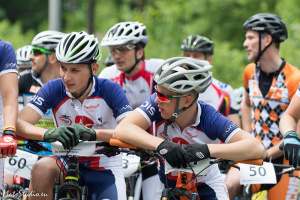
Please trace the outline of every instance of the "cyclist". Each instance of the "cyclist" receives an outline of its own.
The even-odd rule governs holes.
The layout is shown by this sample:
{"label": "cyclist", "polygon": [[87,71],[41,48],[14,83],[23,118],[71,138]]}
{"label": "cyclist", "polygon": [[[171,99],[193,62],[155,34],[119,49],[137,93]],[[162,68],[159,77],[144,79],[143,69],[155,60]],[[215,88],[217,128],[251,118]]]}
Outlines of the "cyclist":
{"label": "cyclist", "polygon": [[23,72],[24,73],[23,71],[26,71],[31,69],[31,56],[32,46],[30,45],[26,45],[22,47],[16,50],[16,51],[17,69],[19,73]]}
{"label": "cyclist", "polygon": [[[243,128],[253,134],[258,140],[262,142],[267,151],[267,159],[278,163],[283,161],[283,157],[281,152],[278,148],[282,137],[279,127],[279,121],[289,104],[292,97],[296,91],[300,80],[300,75],[298,69],[285,61],[280,55],[280,43],[284,42],[288,37],[287,29],[285,24],[279,16],[269,13],[258,13],[249,18],[244,24],[245,34],[245,39],[243,45],[247,52],[248,60],[253,63],[247,65],[244,71],[244,98],[242,104],[242,116]],[[298,191],[297,186],[295,189],[295,178],[288,178],[288,175],[283,175],[278,184],[269,190],[268,195],[268,199],[288,199],[289,192],[294,190]],[[228,190],[232,191],[232,195],[238,192],[239,184],[239,175],[236,170],[231,177],[232,186]],[[266,187],[268,190],[270,187]]]}
{"label": "cyclist", "polygon": [[[216,79],[213,79],[212,83],[205,92],[199,95],[200,100],[201,100],[213,106],[213,107],[231,120],[239,126],[240,126],[240,119],[238,116],[238,110],[235,110],[233,104],[235,103],[233,98],[229,98],[233,90],[231,86]],[[190,57],[197,59],[206,60],[212,64],[213,58],[214,48],[214,44],[211,40],[204,36],[198,35],[190,35],[182,41],[181,48],[183,52],[183,56]]]}
{"label": "cyclist", "polygon": [[16,127],[17,113],[18,109],[17,100],[18,93],[17,80],[16,57],[13,48],[11,44],[0,39],[0,69],[1,73],[0,78],[0,93],[1,93],[0,113],[1,114],[0,121],[1,128],[0,137],[0,189],[3,189],[3,181],[4,172],[3,174],[4,159],[1,159],[7,156],[13,156],[16,152],[16,148],[17,146],[15,138]]}
{"label": "cyclist", "polygon": [[289,160],[289,164],[293,165],[295,167],[299,167],[300,165],[300,156],[299,152],[300,148],[300,143],[299,134],[295,131],[297,131],[297,122],[299,121],[300,117],[299,113],[300,105],[300,89],[299,87],[296,93],[293,97],[290,104],[285,112],[282,116],[280,122],[280,130],[284,137],[283,142],[283,149],[285,158]]}
{"label": "cyclist", "polygon": [[[165,158],[172,166],[179,167],[186,166],[188,163],[211,157],[223,158],[233,160],[242,160],[263,157],[264,151],[263,146],[257,141],[217,111],[211,106],[201,101],[198,101],[198,95],[206,90],[211,83],[211,65],[206,61],[183,57],[175,57],[167,60],[159,67],[154,76],[154,79],[157,84],[155,93],[138,108],[131,112],[116,128],[115,136],[126,142],[145,149],[155,150]],[[198,177],[198,192],[201,199],[228,199],[227,190],[222,176],[220,173],[217,165],[213,165],[208,169],[207,176]],[[155,120],[154,134],[160,137],[155,137],[146,131]],[[218,139],[224,142],[224,144],[218,144]],[[249,148],[254,150],[249,152]],[[168,182],[172,180],[168,177]],[[188,144],[183,146],[180,144]]]}
{"label": "cyclist", "polygon": [[[145,59],[145,54],[144,49],[148,41],[148,38],[146,32],[146,26],[141,23],[128,21],[129,22],[121,22],[116,24],[107,31],[101,43],[101,46],[108,47],[115,65],[104,69],[100,74],[100,77],[110,79],[122,86],[131,106],[135,108],[142,104],[153,92],[153,75],[158,66],[162,63],[162,59]],[[146,200],[160,199],[160,196],[163,186],[157,174],[158,172],[156,163],[150,165],[150,164],[142,162],[142,180],[143,178],[142,189],[143,199]]]}
{"label": "cyclist", "polygon": [[54,79],[59,77],[59,65],[57,60],[55,56],[55,49],[58,43],[65,34],[57,31],[42,31],[36,35],[33,39],[31,44],[32,46],[32,55],[31,53],[32,68],[31,72],[28,72],[21,75],[19,79],[19,93],[20,95],[28,93],[35,94],[39,90],[41,86],[49,81],[49,80]]}
{"label": "cyclist", "polygon": [[[107,141],[112,132],[106,129],[115,127],[117,122],[121,120],[131,108],[125,95],[120,86],[106,79],[100,79],[94,76],[98,68],[97,60],[100,54],[97,38],[84,32],[73,32],[64,36],[56,48],[56,56],[60,66],[60,72],[61,78],[50,81],[41,88],[31,101],[20,113],[18,123],[18,133],[25,138],[48,141],[49,142],[60,141],[66,149],[78,144],[79,139],[95,140],[97,139]],[[115,200],[119,199],[126,200],[125,183],[122,168],[122,164],[120,155],[108,157],[102,154],[100,157],[95,157],[80,159],[80,178],[81,183],[88,187],[88,199],[110,199]],[[52,191],[55,180],[59,180],[60,170],[56,163],[63,163],[65,159],[48,158],[44,157],[35,164],[32,171],[31,185],[30,190],[36,193],[43,193],[49,195],[44,199],[52,199]],[[54,115],[55,121],[58,128],[48,129],[39,128],[34,125],[48,109],[52,110]],[[82,124],[90,127],[97,128],[97,131],[82,131],[86,134],[85,136],[79,135],[80,130],[92,130],[76,124]],[[32,196],[31,198],[41,199],[41,197],[36,197]]]}

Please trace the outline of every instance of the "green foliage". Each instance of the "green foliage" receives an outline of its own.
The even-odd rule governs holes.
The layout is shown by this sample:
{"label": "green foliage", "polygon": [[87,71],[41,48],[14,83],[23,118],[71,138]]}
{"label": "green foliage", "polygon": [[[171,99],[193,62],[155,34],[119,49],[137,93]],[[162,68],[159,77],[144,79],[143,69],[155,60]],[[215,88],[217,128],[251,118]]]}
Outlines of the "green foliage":
{"label": "green foliage", "polygon": [[[190,34],[201,34],[206,36],[213,40],[215,44],[214,66],[213,71],[215,77],[220,80],[231,84],[235,87],[241,86],[243,68],[247,63],[246,54],[243,48],[244,32],[242,26],[245,20],[254,14],[260,12],[271,12],[280,15],[287,24],[289,31],[289,39],[281,45],[282,55],[288,61],[296,66],[300,66],[300,62],[298,54],[300,49],[300,36],[298,33],[300,30],[300,14],[298,10],[298,0],[193,0],[95,0],[95,33],[100,41],[108,29],[116,23],[122,21],[140,21],[146,25],[149,38],[149,42],[146,48],[146,57],[153,57],[166,58],[181,55],[180,46],[182,40]],[[18,47],[31,41],[34,34],[47,28],[47,13],[48,1],[31,0],[23,1],[13,0],[9,2],[1,0],[4,6],[0,6],[0,17],[2,20],[0,24],[0,37],[6,40],[12,41],[15,46]],[[87,30],[87,17],[88,1],[72,0],[62,1],[63,7],[63,32]],[[104,61],[107,54],[107,50],[103,50],[103,54],[102,61]],[[9,19],[10,23],[6,20],[2,19]]]}
{"label": "green foliage", "polygon": [[30,43],[32,39],[33,32],[22,33],[20,24],[18,23],[12,24],[7,21],[8,20],[4,20],[0,22],[0,39],[8,41],[12,43],[15,49],[16,49],[24,45],[30,44]]}

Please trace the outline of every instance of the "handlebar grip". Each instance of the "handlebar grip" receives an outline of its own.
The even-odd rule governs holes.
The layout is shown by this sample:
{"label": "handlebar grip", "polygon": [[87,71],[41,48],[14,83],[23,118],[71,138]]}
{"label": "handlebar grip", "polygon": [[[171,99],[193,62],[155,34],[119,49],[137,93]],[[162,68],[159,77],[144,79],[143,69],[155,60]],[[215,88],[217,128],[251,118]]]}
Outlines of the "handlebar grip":
{"label": "handlebar grip", "polygon": [[263,165],[263,160],[261,159],[253,159],[249,160],[237,161],[236,163],[250,164],[255,165]]}
{"label": "handlebar grip", "polygon": [[130,144],[124,142],[116,138],[112,138],[109,140],[109,144],[112,146],[114,146],[122,148],[136,149],[138,148]]}

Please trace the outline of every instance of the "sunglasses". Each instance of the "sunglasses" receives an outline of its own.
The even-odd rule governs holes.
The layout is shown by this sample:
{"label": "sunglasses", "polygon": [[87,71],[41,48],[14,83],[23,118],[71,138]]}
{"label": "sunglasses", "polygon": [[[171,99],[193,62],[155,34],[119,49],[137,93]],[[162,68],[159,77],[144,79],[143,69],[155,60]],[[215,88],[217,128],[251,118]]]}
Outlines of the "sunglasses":
{"label": "sunglasses", "polygon": [[168,103],[172,100],[170,99],[180,98],[185,96],[189,96],[187,95],[167,95],[160,93],[157,89],[157,84],[155,87],[155,92],[157,96],[158,101],[164,103]]}
{"label": "sunglasses", "polygon": [[47,49],[39,47],[33,47],[32,50],[32,54],[35,56],[37,56],[42,54],[46,55],[50,55],[52,52],[53,54],[53,52]]}
{"label": "sunglasses", "polygon": [[134,49],[136,46],[132,44],[129,44],[125,45],[117,46],[109,47],[110,53],[117,53],[117,54],[126,52]]}

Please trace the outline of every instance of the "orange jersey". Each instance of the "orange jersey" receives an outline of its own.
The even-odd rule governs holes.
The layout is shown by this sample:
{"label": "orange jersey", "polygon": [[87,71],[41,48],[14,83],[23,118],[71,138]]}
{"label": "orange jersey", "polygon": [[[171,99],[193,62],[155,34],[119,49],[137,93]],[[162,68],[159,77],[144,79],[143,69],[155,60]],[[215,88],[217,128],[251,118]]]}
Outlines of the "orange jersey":
{"label": "orange jersey", "polygon": [[259,78],[259,71],[256,71],[255,64],[251,64],[247,65],[244,71],[244,87],[247,89],[250,100],[250,104],[252,109],[252,131],[253,135],[257,138],[263,143],[266,148],[268,148],[278,143],[282,139],[282,135],[280,134],[279,125],[280,118],[281,116],[287,108],[293,95],[294,95],[297,90],[300,79],[300,71],[295,67],[290,64],[286,63],[285,65],[279,73],[277,77],[273,77],[271,85],[268,92],[264,98],[259,87],[258,76]]}

